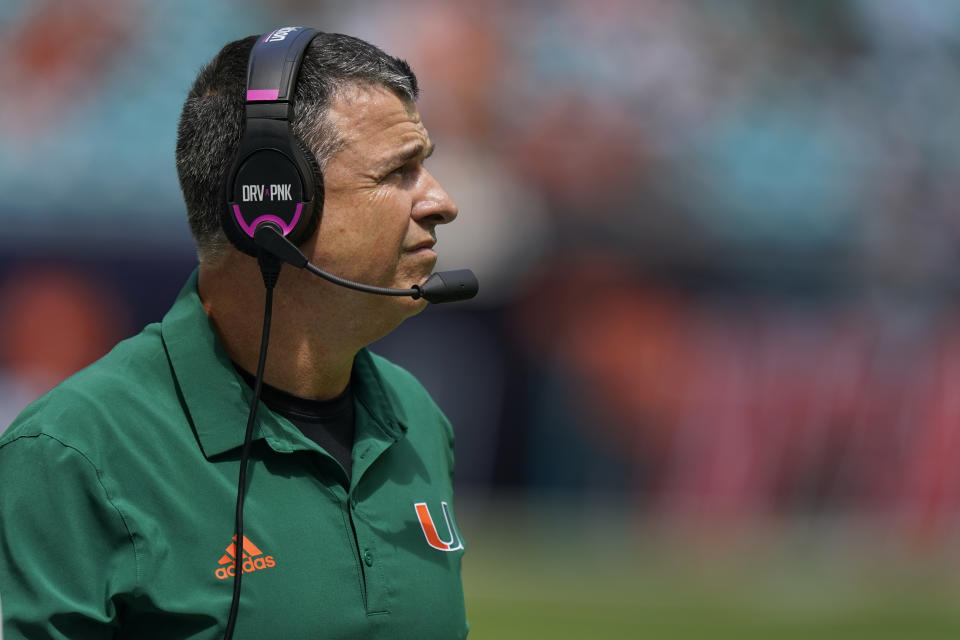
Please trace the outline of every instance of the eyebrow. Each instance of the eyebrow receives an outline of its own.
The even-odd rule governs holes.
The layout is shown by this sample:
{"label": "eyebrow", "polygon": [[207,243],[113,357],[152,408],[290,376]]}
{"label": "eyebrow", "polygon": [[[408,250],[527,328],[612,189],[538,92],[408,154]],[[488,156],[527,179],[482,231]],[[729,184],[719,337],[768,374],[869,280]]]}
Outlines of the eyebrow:
{"label": "eyebrow", "polygon": [[385,159],[381,164],[382,169],[404,164],[422,155],[424,161],[434,153],[436,147],[435,143],[431,142],[425,149],[421,143],[417,143],[406,151],[402,151]]}

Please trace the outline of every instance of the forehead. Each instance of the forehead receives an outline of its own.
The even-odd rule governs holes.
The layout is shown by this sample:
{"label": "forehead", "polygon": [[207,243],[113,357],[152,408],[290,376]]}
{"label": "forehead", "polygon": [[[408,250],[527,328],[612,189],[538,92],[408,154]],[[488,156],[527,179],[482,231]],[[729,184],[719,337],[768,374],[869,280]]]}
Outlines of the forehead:
{"label": "forehead", "polygon": [[402,147],[418,144],[427,145],[428,135],[415,104],[400,97],[383,86],[351,85],[340,90],[330,102],[327,117],[329,122],[336,130],[342,142],[339,152],[349,155],[357,153],[372,154],[379,152],[388,153]]}

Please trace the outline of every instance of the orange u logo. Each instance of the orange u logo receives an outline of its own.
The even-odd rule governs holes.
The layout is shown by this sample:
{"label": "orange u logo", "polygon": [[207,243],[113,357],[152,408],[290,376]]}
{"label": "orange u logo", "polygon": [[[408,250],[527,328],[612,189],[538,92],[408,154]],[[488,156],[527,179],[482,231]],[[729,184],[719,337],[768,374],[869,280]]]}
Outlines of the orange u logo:
{"label": "orange u logo", "polygon": [[441,505],[449,536],[449,540],[442,540],[435,525],[427,504],[423,502],[414,505],[422,529],[428,544],[435,549],[448,552],[463,549],[463,544],[454,527],[447,502],[443,501]]}

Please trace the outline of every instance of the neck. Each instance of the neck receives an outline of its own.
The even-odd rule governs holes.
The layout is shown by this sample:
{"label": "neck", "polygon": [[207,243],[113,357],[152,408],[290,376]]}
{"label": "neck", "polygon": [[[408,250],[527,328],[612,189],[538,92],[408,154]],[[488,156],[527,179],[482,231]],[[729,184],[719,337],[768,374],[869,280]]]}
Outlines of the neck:
{"label": "neck", "polygon": [[[373,317],[360,307],[371,303],[366,295],[342,290],[307,273],[284,266],[274,292],[271,326],[264,382],[276,388],[301,397],[324,400],[339,396],[349,383],[354,359],[357,351],[393,329],[357,319]],[[239,253],[233,252],[214,266],[200,264],[198,294],[229,357],[239,366],[254,376],[257,371],[264,313],[265,291],[256,261]]]}

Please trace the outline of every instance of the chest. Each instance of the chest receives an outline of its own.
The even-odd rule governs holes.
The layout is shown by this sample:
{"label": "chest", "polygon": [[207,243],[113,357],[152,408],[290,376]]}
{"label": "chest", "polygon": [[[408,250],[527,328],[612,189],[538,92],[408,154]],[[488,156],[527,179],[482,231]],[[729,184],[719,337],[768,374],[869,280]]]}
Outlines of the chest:
{"label": "chest", "polygon": [[[349,491],[338,482],[323,459],[313,452],[265,454],[251,462],[244,514],[244,538],[237,544],[233,539],[236,465],[224,463],[203,487],[184,479],[177,500],[164,502],[156,517],[146,519],[141,541],[144,594],[137,606],[154,608],[166,629],[156,637],[170,637],[170,628],[196,621],[196,637],[220,637],[230,607],[237,562],[243,574],[236,638],[270,637],[297,638],[454,638],[466,636],[460,569],[465,544],[456,524],[451,482],[444,469],[434,469],[411,444],[400,442],[382,453],[364,471]],[[138,629],[134,637],[151,637],[150,630]]]}

